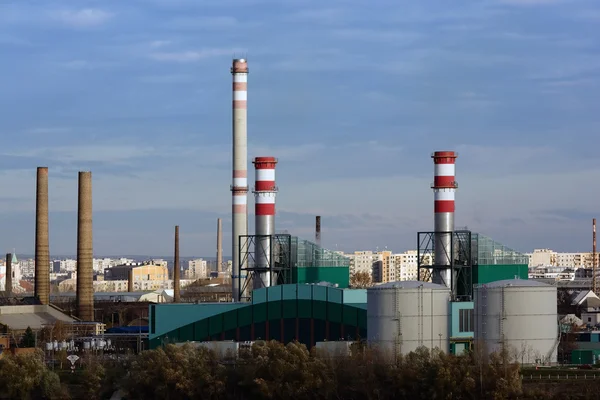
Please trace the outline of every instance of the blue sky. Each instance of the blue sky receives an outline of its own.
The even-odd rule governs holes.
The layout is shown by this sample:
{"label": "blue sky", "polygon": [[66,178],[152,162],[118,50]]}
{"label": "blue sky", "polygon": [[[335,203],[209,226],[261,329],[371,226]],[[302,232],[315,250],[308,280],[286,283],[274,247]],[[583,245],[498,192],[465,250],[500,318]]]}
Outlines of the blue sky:
{"label": "blue sky", "polygon": [[0,132],[2,140],[0,163],[0,247],[31,254],[34,240],[35,166],[50,167],[51,249],[53,255],[76,252],[77,170],[93,170],[95,254],[171,254],[173,225],[181,225],[182,255],[213,255],[215,247],[216,218],[223,217],[225,254],[229,253],[231,150],[231,78],[229,68],[232,56],[249,57],[249,156],[278,156],[278,229],[312,239],[314,215],[323,215],[323,245],[346,251],[386,247],[399,252],[416,246],[416,231],[433,229],[432,150],[457,150],[457,226],[466,226],[522,251],[545,246],[560,251],[588,251],[591,246],[591,218],[596,215],[600,189],[597,151],[600,145],[600,4],[595,0],[360,1],[356,0],[199,0],[0,1]]}

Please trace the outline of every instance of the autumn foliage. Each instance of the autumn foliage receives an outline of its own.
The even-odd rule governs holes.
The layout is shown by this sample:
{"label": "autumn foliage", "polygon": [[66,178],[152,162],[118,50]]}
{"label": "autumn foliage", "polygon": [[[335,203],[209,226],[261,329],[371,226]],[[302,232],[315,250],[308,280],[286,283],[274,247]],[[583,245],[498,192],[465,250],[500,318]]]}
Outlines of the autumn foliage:
{"label": "autumn foliage", "polygon": [[350,277],[350,287],[357,289],[363,289],[372,286],[372,278],[370,273],[365,271],[357,271],[352,273]]}
{"label": "autumn foliage", "polygon": [[148,351],[117,362],[85,357],[75,373],[68,371],[53,371],[46,367],[42,352],[16,356],[5,355],[0,360],[0,399],[109,399],[117,390],[120,395],[112,398],[135,399],[266,399],[378,400],[393,399],[581,399],[594,398],[598,388],[594,381],[586,382],[587,391],[569,388],[568,392],[539,386],[533,390],[523,387],[518,363],[512,361],[508,354],[492,354],[483,360],[472,354],[457,356],[423,348],[393,360],[386,354],[380,354],[359,344],[354,345],[350,355],[334,356],[307,350],[303,344],[258,341],[246,351],[223,358],[202,347],[168,345],[163,348]]}

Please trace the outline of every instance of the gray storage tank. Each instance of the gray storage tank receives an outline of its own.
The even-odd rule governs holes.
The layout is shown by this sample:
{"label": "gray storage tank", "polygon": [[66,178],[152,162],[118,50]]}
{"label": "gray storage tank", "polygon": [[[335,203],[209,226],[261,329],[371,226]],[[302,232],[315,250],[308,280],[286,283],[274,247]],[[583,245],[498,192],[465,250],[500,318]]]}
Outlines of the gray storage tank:
{"label": "gray storage tank", "polygon": [[503,280],[475,286],[474,295],[475,321],[475,329],[474,336],[476,348],[480,348],[487,354],[501,351],[503,347],[507,350],[510,357],[523,364],[529,364],[538,362],[547,363],[554,363],[557,359],[557,351],[559,340],[559,327],[557,315],[557,288],[540,282],[516,279],[514,280]]}
{"label": "gray storage tank", "polygon": [[437,347],[446,352],[449,348],[449,312],[450,290],[446,286],[420,281],[402,281],[383,284],[367,289],[367,323],[368,341],[370,345],[378,348],[385,354],[406,354],[422,346],[432,349]]}

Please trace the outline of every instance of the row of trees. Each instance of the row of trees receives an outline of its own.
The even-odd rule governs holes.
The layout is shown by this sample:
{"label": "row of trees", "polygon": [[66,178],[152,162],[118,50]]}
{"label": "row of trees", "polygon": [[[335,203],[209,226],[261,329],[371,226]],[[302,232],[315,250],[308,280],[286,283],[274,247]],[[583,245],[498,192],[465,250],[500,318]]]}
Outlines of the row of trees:
{"label": "row of trees", "polygon": [[[163,348],[144,352],[123,362],[103,361],[92,358],[83,360],[83,365],[73,374],[68,371],[52,371],[45,366],[42,352],[0,358],[0,399],[56,399],[85,398],[89,400],[110,398],[118,389],[127,400],[140,399],[320,399],[324,400],[353,399],[545,399],[594,398],[570,389],[566,392],[556,388],[542,387],[531,390],[522,387],[518,363],[509,361],[505,354],[493,355],[483,362],[470,354],[456,356],[428,350],[424,348],[392,362],[376,352],[357,345],[350,356],[328,357],[309,352],[304,345],[293,343],[286,345],[273,341],[255,343],[250,350],[229,361],[221,359],[208,349],[170,345]],[[596,383],[587,381],[587,387],[592,388]]]}

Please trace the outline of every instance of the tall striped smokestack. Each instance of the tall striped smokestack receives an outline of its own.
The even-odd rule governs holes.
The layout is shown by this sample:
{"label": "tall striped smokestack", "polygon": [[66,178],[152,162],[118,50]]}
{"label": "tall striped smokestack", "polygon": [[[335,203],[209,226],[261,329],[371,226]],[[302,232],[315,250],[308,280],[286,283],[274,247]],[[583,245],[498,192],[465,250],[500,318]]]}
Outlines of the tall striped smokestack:
{"label": "tall striped smokestack", "polygon": [[458,186],[455,177],[455,164],[458,154],[451,151],[437,151],[432,154],[434,165],[434,182],[432,186],[434,193],[434,213],[435,211],[434,224],[435,237],[434,246],[434,265],[439,266],[448,266],[448,268],[434,269],[432,280],[436,283],[451,287],[452,279],[452,272],[451,268],[453,255],[452,242],[452,233],[454,229],[455,193]]}
{"label": "tall striped smokestack", "polygon": [[13,286],[12,277],[12,253],[8,253],[6,254],[5,265],[6,269],[5,282],[5,292],[7,296],[11,296],[12,294],[12,284]]}
{"label": "tall striped smokestack", "polygon": [[174,271],[173,275],[174,283],[174,302],[179,304],[180,300],[180,270],[179,245],[179,226],[175,226],[175,232],[174,255]]}
{"label": "tall striped smokestack", "polygon": [[248,233],[247,215],[247,194],[248,190],[247,177],[247,87],[248,67],[246,59],[234,59],[231,68],[233,79],[232,121],[233,129],[233,172],[231,189],[232,193],[232,297],[235,301],[239,301],[239,285],[244,286],[245,276],[241,276],[241,265],[239,243],[239,237]]}
{"label": "tall striped smokestack", "polygon": [[77,247],[77,303],[78,317],[84,321],[94,321],[93,288],[93,244],[92,221],[92,172],[87,172],[79,172],[78,203]]}
{"label": "tall striped smokestack", "polygon": [[272,237],[275,233],[275,205],[276,195],[278,190],[275,183],[275,170],[278,160],[273,157],[256,157],[253,162],[255,166],[255,232],[256,236],[255,247],[255,268],[260,271],[254,281],[253,285],[254,289],[271,286],[271,280],[276,280],[276,276],[271,273],[271,260],[272,254],[275,249],[271,249],[272,241]]}
{"label": "tall striped smokestack", "polygon": [[321,246],[321,216],[316,216],[315,227],[315,243],[319,246]]}
{"label": "tall striped smokestack", "polygon": [[597,280],[596,269],[597,271],[597,264],[596,231],[596,218],[593,218],[593,242],[592,265],[592,290],[594,293],[598,293]]}
{"label": "tall striped smokestack", "polygon": [[217,268],[217,273],[220,274],[223,272],[222,269],[223,264],[222,247],[222,222],[221,218],[217,218],[217,252],[216,256]]}
{"label": "tall striped smokestack", "polygon": [[49,246],[49,233],[48,210],[48,167],[37,167],[37,174],[36,201],[36,228],[35,251],[35,261],[34,296],[38,298],[41,304],[49,304],[50,278],[49,263],[50,265]]}

